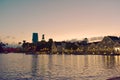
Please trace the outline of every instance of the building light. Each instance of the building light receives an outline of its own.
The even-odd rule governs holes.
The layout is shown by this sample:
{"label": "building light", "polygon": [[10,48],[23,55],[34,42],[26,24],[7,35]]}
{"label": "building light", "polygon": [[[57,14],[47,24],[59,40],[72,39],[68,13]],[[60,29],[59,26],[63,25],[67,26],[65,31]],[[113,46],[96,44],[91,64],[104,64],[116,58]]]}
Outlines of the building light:
{"label": "building light", "polygon": [[115,51],[120,52],[120,47],[115,47],[114,49]]}

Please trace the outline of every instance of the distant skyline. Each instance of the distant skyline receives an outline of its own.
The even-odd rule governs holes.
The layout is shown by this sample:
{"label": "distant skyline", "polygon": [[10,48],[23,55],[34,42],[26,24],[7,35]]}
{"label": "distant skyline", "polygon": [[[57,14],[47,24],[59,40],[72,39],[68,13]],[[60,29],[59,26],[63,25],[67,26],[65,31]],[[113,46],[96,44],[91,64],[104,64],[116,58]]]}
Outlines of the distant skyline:
{"label": "distant skyline", "polygon": [[49,38],[53,38],[53,40],[58,41],[68,40],[75,39],[80,39],[93,37],[97,37],[111,35],[116,35],[120,36],[120,0],[0,0],[0,41],[7,42],[19,42],[25,40],[29,42],[32,42],[32,33],[37,32],[39,35],[39,40],[43,39],[42,38],[42,34],[45,34],[45,39],[48,40]]}

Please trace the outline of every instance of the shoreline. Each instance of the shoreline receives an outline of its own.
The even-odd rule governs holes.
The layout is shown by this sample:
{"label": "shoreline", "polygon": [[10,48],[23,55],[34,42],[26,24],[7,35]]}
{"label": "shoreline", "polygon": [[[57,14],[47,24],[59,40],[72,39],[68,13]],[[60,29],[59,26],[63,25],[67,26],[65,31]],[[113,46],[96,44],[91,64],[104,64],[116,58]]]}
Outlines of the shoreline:
{"label": "shoreline", "polygon": [[109,54],[111,53],[107,54],[102,54],[104,53],[96,54],[87,53],[85,54],[81,53],[77,54],[73,53],[42,53],[38,52],[40,53],[32,52],[7,52],[9,53],[4,52],[2,53],[0,53],[1,54],[8,54],[12,53],[16,54],[20,54],[33,55],[96,55],[109,56],[120,56],[120,54]]}
{"label": "shoreline", "polygon": [[115,77],[107,79],[108,80],[120,80],[120,77]]}

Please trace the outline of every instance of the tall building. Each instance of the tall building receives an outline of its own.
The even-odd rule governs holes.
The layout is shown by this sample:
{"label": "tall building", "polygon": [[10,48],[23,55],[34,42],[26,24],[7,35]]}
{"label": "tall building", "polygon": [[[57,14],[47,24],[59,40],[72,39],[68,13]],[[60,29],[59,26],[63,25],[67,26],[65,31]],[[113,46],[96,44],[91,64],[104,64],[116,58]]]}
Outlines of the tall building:
{"label": "tall building", "polygon": [[33,33],[32,37],[32,41],[33,43],[37,43],[38,41],[38,33]]}

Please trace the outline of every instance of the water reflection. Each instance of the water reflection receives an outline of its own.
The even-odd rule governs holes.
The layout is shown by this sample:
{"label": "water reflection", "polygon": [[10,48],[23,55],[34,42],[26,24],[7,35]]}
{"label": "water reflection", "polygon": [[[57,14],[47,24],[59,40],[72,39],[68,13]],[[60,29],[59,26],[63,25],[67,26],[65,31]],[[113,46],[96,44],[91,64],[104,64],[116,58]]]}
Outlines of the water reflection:
{"label": "water reflection", "polygon": [[120,76],[120,56],[114,56],[90,55],[32,55],[14,54],[9,54],[5,55],[0,55],[0,80],[3,79],[8,80],[6,79],[14,80],[18,79],[18,80],[22,78],[23,80],[23,78],[27,80],[105,80],[108,78],[119,76]]}
{"label": "water reflection", "polygon": [[103,65],[105,69],[110,69],[114,68],[116,63],[115,60],[115,56],[111,56],[110,55],[106,56],[103,56],[103,64],[105,65]]}
{"label": "water reflection", "polygon": [[32,60],[31,65],[32,63],[31,69],[32,73],[32,77],[36,77],[38,74],[38,55],[32,55]]}
{"label": "water reflection", "polygon": [[88,63],[89,65],[88,60],[88,56],[86,56],[88,55],[84,56],[84,66],[87,70],[88,67]]}
{"label": "water reflection", "polygon": [[53,62],[52,57],[53,59],[52,55],[49,55],[48,58],[48,69],[47,74],[48,72],[48,78],[51,79],[52,78],[51,75],[52,77],[52,72]]}

